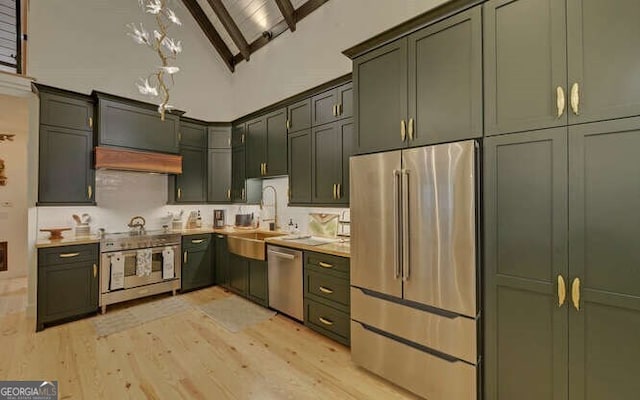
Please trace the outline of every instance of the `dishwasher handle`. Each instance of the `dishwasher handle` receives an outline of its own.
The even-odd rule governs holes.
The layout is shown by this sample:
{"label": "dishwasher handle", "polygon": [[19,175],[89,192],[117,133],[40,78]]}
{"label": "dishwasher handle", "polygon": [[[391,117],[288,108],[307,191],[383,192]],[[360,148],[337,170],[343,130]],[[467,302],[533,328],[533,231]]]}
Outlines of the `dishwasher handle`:
{"label": "dishwasher handle", "polygon": [[272,250],[268,250],[268,253],[272,254],[277,257],[292,260],[296,259],[295,258],[295,256],[290,254],[280,252]]}

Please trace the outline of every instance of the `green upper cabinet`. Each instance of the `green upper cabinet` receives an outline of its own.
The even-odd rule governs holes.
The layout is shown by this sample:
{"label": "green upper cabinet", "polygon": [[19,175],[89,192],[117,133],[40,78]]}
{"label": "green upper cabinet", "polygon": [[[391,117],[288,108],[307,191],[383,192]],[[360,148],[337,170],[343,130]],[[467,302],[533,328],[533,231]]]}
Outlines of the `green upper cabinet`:
{"label": "green upper cabinet", "polygon": [[180,123],[180,131],[179,136],[180,142],[180,146],[186,146],[202,148],[207,147],[208,133],[208,128],[205,123],[201,122],[190,121],[183,119]]}
{"label": "green upper cabinet", "polygon": [[311,128],[311,100],[312,99],[308,98],[293,104],[287,107],[287,123],[288,133],[292,133]]}
{"label": "green upper cabinet", "polygon": [[40,99],[39,158],[38,205],[95,205],[95,173],[92,168],[93,162],[94,135],[93,130],[93,113],[94,103],[90,97],[37,85]]}
{"label": "green upper cabinet", "polygon": [[244,203],[247,201],[246,192],[245,159],[245,146],[237,146],[232,148],[232,178],[231,193],[232,201],[238,203]]}
{"label": "green upper cabinet", "polygon": [[246,123],[242,123],[238,124],[232,126],[231,141],[231,147],[244,146],[246,138]]}
{"label": "green upper cabinet", "polygon": [[165,114],[165,121],[162,121],[155,105],[135,101],[101,93],[96,93],[98,100],[98,140],[100,145],[123,147],[147,151],[170,153],[179,153],[179,142],[180,112],[169,113]]}
{"label": "green upper cabinet", "polygon": [[352,83],[348,83],[339,87],[323,92],[312,97],[311,101],[312,111],[312,125],[315,126],[335,121],[339,119],[348,118],[353,115],[353,87]]}
{"label": "green upper cabinet", "polygon": [[313,159],[312,168],[313,177],[312,186],[312,197],[313,203],[326,204],[348,204],[348,187],[349,169],[348,161],[350,154],[353,137],[353,124],[351,120],[343,120],[313,128],[312,133],[312,155]]}
{"label": "green upper cabinet", "polygon": [[567,121],[566,106],[568,99],[566,91],[567,84],[566,69],[566,41],[565,24],[566,10],[564,0],[491,0],[484,4],[484,39],[485,119],[485,134],[490,135],[566,125]]}
{"label": "green upper cabinet", "polygon": [[638,71],[640,67],[640,52],[638,48],[638,38],[640,38],[640,2],[631,0],[615,1],[587,0],[567,0],[568,73],[569,97],[577,99],[572,104],[569,120],[570,124],[640,115],[640,80],[638,80]]}
{"label": "green upper cabinet", "polygon": [[288,140],[289,155],[289,204],[307,204],[311,203],[312,179],[312,136],[310,130],[300,131],[289,135]]}
{"label": "green upper cabinet", "polygon": [[567,400],[568,393],[567,374],[568,352],[568,308],[567,297],[559,307],[558,277],[562,277],[565,287],[568,283],[567,204],[567,149],[566,128],[554,128],[535,132],[499,136],[486,139],[484,149],[485,287],[485,398],[499,400],[521,399],[526,400]]}
{"label": "green upper cabinet", "polygon": [[409,90],[407,133],[409,146],[416,146],[461,140],[482,136],[483,131],[482,100],[482,24],[481,7],[476,7],[414,33],[408,37],[408,74]]}
{"label": "green upper cabinet", "polygon": [[580,295],[571,302],[569,347],[570,353],[569,385],[570,400],[602,399],[636,399],[640,390],[640,347],[637,342],[640,332],[640,250],[637,242],[640,235],[640,161],[637,154],[640,147],[640,117],[573,126],[569,128],[569,234],[570,238],[569,271],[571,293]]}
{"label": "green upper cabinet", "polygon": [[86,96],[67,93],[49,88],[41,85],[37,85],[40,96],[40,124],[55,127],[78,130],[89,131],[93,130],[94,103],[90,97]]}
{"label": "green upper cabinet", "polygon": [[491,135],[618,118],[640,115],[640,84],[636,78],[640,58],[636,38],[640,36],[640,25],[636,23],[640,10],[640,3],[633,1],[604,2],[597,0],[491,0],[484,4],[485,116],[485,133]]}
{"label": "green upper cabinet", "polygon": [[283,108],[270,113],[265,116],[267,144],[266,157],[263,168],[263,176],[267,177],[287,175],[287,128],[286,124],[287,118],[287,109]]}
{"label": "green upper cabinet", "polygon": [[267,156],[267,124],[264,116],[246,122],[246,137],[245,141],[246,149],[246,178],[258,178],[263,176],[263,166]]}
{"label": "green upper cabinet", "polygon": [[232,128],[229,126],[209,126],[208,131],[208,168],[207,201],[213,203],[227,203],[232,201],[232,153],[231,146]]}
{"label": "green upper cabinet", "polygon": [[407,89],[407,39],[403,38],[354,59],[353,68],[354,101],[356,105],[354,112],[355,123],[356,127],[355,152],[361,154],[402,148],[406,145],[402,135],[402,121],[406,121],[408,93]]}
{"label": "green upper cabinet", "polygon": [[209,126],[207,131],[208,137],[208,148],[213,149],[230,149],[232,145],[232,130],[231,126]]}
{"label": "green upper cabinet", "polygon": [[183,146],[180,151],[182,158],[182,174],[176,176],[176,202],[181,203],[201,203],[206,201],[207,195],[207,149],[194,147]]}

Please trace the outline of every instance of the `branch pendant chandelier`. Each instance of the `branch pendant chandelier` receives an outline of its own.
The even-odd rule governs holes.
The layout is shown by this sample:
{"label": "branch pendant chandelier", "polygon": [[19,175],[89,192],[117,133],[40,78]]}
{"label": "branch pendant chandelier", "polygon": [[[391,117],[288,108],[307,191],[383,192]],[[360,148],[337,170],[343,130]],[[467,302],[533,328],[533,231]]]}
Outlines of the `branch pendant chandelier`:
{"label": "branch pendant chandelier", "polygon": [[169,103],[169,92],[174,84],[173,75],[180,71],[179,67],[170,64],[182,50],[181,41],[177,41],[168,36],[168,28],[173,24],[180,26],[181,22],[174,12],[167,5],[168,0],[139,0],[139,4],[146,12],[155,16],[157,28],[153,30],[153,38],[140,22],[139,26],[133,23],[126,25],[129,29],[128,35],[137,43],[148,47],[158,55],[161,65],[146,78],[141,78],[136,85],[141,94],[156,97],[160,96],[159,112],[163,121],[165,120],[165,112],[173,108]]}

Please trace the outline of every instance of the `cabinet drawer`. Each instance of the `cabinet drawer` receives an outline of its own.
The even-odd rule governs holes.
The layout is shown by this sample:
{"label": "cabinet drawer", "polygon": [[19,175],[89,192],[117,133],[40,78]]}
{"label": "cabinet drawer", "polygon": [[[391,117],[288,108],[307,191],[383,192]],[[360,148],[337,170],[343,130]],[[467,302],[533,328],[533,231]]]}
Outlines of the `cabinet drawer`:
{"label": "cabinet drawer", "polygon": [[350,341],[350,321],[349,314],[311,300],[305,298],[305,325],[316,331],[341,343],[348,345]]}
{"label": "cabinet drawer", "polygon": [[347,312],[350,303],[349,288],[349,283],[348,279],[343,278],[323,273],[316,272],[315,270],[307,269],[305,273],[304,291],[305,297],[308,296],[314,300],[324,302],[337,308],[345,308]]}
{"label": "cabinet drawer", "polygon": [[201,251],[206,250],[209,246],[211,239],[211,234],[197,234],[195,235],[191,235],[183,236],[182,240],[182,244],[183,250],[196,251]]}
{"label": "cabinet drawer", "polygon": [[66,246],[53,248],[39,249],[38,256],[38,265],[42,266],[64,264],[89,261],[98,263],[98,244],[91,244],[89,245],[82,245]]}
{"label": "cabinet drawer", "polygon": [[349,266],[350,260],[346,258],[313,252],[305,252],[305,267],[308,266],[318,267],[330,273],[349,274]]}

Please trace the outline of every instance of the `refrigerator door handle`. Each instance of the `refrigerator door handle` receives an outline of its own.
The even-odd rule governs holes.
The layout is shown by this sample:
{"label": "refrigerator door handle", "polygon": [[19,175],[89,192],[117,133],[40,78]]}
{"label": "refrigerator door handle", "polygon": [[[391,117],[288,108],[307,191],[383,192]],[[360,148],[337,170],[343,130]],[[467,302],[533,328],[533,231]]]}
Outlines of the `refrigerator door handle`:
{"label": "refrigerator door handle", "polygon": [[400,249],[402,242],[401,236],[402,220],[400,202],[401,194],[400,190],[401,170],[393,170],[394,178],[393,196],[394,204],[393,212],[394,216],[394,279],[400,279],[402,258]]}
{"label": "refrigerator door handle", "polygon": [[408,281],[410,277],[410,261],[409,228],[410,221],[409,214],[409,177],[410,171],[407,169],[402,169],[402,206],[401,204],[402,211],[402,265],[403,265],[402,269],[403,281]]}

